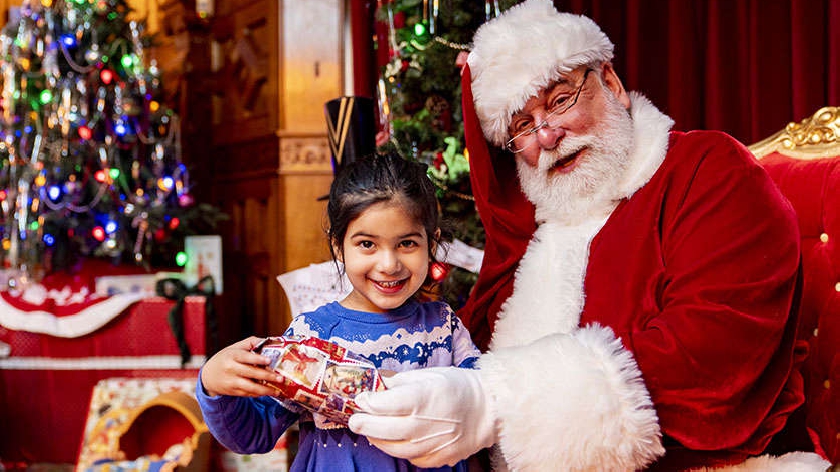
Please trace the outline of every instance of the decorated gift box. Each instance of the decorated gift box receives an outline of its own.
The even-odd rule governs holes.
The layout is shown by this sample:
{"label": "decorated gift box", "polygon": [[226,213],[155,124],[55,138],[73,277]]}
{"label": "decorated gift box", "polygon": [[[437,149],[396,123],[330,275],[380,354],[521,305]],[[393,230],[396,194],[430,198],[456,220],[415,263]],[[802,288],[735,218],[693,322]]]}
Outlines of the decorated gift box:
{"label": "decorated gift box", "polygon": [[360,392],[385,390],[381,376],[373,363],[334,343],[322,339],[307,337],[268,337],[253,350],[270,358],[269,368],[282,376],[282,381],[267,383],[277,389],[277,395],[285,404],[292,403],[291,407],[300,407],[322,416],[331,422],[341,425],[346,425],[349,418],[357,409],[354,399]]}

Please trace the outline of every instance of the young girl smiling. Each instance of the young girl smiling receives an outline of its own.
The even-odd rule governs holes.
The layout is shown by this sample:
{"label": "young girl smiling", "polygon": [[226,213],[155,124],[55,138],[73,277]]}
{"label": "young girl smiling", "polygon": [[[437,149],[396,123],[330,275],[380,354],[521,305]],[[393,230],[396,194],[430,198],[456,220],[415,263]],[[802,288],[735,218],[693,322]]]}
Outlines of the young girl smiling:
{"label": "young girl smiling", "polygon": [[[332,256],[346,274],[353,288],[348,297],[295,317],[284,336],[310,336],[332,341],[369,360],[382,370],[396,372],[432,367],[454,366],[471,369],[480,354],[452,309],[445,302],[424,300],[424,289],[429,283],[429,269],[440,234],[438,205],[433,184],[427,177],[424,165],[408,161],[394,155],[373,155],[346,165],[338,174],[331,187],[327,211],[329,219],[328,239]],[[273,396],[274,390],[260,382],[276,380],[276,374],[264,368],[270,360],[251,351],[261,338],[251,337],[225,348],[206,362],[199,376],[197,395],[206,423],[217,440],[233,451],[243,453],[263,453],[272,449],[282,433],[295,422],[299,421],[300,439],[298,452],[290,471],[359,471],[468,470],[464,462],[448,467],[424,469],[388,455],[373,446],[363,437],[318,415],[284,406]]]}

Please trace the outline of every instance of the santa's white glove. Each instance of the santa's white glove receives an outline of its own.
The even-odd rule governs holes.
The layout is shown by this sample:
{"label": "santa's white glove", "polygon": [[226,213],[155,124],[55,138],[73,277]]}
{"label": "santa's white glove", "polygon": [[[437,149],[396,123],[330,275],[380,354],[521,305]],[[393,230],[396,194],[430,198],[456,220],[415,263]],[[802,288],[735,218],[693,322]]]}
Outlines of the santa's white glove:
{"label": "santa's white glove", "polygon": [[354,414],[349,421],[349,428],[356,433],[367,437],[371,444],[392,456],[407,459],[418,467],[430,467],[451,466],[483,448],[491,446],[496,440],[495,421],[491,408],[491,401],[483,388],[478,371],[453,367],[437,367],[399,373],[386,380],[387,390],[379,392],[366,392],[356,397],[355,401],[364,412]]}

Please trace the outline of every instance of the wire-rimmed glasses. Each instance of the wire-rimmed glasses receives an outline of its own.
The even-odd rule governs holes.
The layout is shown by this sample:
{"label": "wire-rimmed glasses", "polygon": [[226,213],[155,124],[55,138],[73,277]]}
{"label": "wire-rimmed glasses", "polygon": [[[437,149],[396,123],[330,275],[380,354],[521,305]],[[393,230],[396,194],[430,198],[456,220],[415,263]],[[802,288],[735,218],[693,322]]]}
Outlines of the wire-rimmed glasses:
{"label": "wire-rimmed glasses", "polygon": [[588,77],[592,69],[587,69],[580,84],[573,93],[563,94],[558,97],[550,107],[547,114],[541,122],[524,131],[518,133],[509,140],[505,144],[506,149],[513,153],[521,152],[537,142],[536,133],[543,128],[556,129],[560,123],[559,117],[566,112],[576,104]]}

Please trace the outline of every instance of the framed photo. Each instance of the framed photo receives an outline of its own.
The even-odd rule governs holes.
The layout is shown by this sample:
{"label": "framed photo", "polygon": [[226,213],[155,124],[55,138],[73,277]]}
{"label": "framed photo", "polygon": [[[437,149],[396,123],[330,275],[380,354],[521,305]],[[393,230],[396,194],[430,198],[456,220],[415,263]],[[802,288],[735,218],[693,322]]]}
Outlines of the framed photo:
{"label": "framed photo", "polygon": [[217,235],[204,235],[200,236],[185,236],[185,251],[187,255],[187,261],[184,271],[184,282],[190,285],[194,285],[205,276],[212,276],[217,294],[223,293],[222,256],[222,243],[221,236]]}

